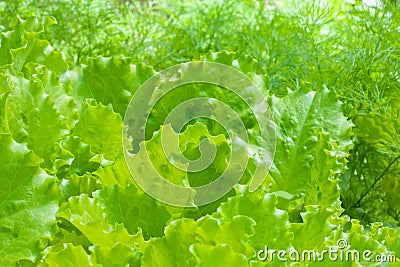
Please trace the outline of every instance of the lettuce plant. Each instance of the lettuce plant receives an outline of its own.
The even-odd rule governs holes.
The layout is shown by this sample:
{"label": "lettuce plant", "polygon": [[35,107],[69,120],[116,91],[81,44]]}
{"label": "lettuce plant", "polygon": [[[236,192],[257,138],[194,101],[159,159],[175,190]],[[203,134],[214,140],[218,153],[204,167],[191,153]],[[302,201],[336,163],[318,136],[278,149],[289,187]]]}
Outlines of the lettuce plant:
{"label": "lettuce plant", "polygon": [[[222,2],[201,1],[184,6],[172,1],[175,8],[160,4],[143,8],[141,15],[150,17],[136,50],[132,57],[109,56],[102,41],[120,40],[121,36],[109,39],[101,35],[74,60],[70,53],[77,52],[73,46],[65,48],[68,56],[53,47],[51,37],[59,48],[69,46],[50,34],[57,21],[50,16],[21,19],[0,35],[0,235],[0,266],[298,266],[319,265],[338,266],[396,266],[396,263],[367,261],[315,261],[311,260],[281,262],[276,258],[263,261],[260,256],[265,248],[289,251],[348,249],[372,252],[377,255],[392,255],[396,261],[400,251],[398,180],[399,157],[398,62],[398,9],[373,9],[351,8],[346,4],[331,10],[328,6],[308,10],[306,5],[299,14],[286,13],[269,16],[271,10],[263,4],[246,12],[252,1],[242,1],[226,8]],[[271,170],[261,186],[250,193],[253,156],[240,181],[228,194],[214,202],[200,207],[176,207],[161,203],[148,195],[134,182],[125,161],[122,142],[123,120],[130,100],[141,85],[163,67],[190,60],[210,61],[223,64],[239,70],[261,88],[271,109],[276,128],[276,151]],[[200,184],[209,183],[224,170],[231,154],[229,137],[219,125],[205,119],[193,120],[178,134],[184,155],[194,159],[199,156],[201,137],[207,136],[217,144],[217,160],[200,173],[184,173],[173,170],[162,155],[161,136],[166,129],[161,123],[173,107],[191,95],[177,94],[161,101],[149,118],[147,126],[148,134],[142,144],[151,149],[155,166],[179,183]],[[198,85],[191,89],[200,96],[217,96],[233,106],[248,128],[251,140],[258,140],[253,115],[236,96],[225,94],[221,88]],[[221,21],[232,19],[232,13],[242,16],[232,37]],[[357,32],[357,38],[346,34],[345,29]],[[368,38],[377,42],[369,46],[364,40]],[[75,38],[89,38],[81,32]],[[360,24],[354,27],[352,17]],[[214,14],[222,14],[218,21]]]}

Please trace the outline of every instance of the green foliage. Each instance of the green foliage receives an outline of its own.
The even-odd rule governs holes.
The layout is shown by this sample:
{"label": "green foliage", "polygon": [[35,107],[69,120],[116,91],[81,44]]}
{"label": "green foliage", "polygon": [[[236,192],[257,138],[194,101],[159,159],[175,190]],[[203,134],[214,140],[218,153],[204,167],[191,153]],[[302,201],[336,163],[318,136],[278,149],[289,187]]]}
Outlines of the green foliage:
{"label": "green foliage", "polygon": [[[43,1],[20,0],[0,2],[0,213],[0,266],[293,266],[336,265],[326,260],[322,262],[261,262],[256,254],[266,246],[272,249],[321,251],[336,247],[340,240],[346,240],[352,249],[399,256],[400,250],[400,178],[400,64],[400,9],[390,1],[374,7],[342,1],[226,1],[117,1],[81,0]],[[229,193],[219,200],[201,207],[177,208],[158,202],[144,192],[133,180],[124,159],[122,148],[122,120],[130,100],[140,85],[162,68],[193,60],[213,61],[234,67],[244,73],[264,91],[276,124],[276,153],[271,171],[261,187],[252,193],[248,190],[256,157],[251,157],[242,179]],[[149,117],[146,139],[141,145],[149,150],[157,168],[172,182],[181,185],[202,185],[214,180],[224,170],[231,154],[229,137],[219,124],[203,119],[192,120],[179,134],[161,122],[178,103],[197,96],[213,97],[231,105],[249,130],[249,138],[256,149],[259,128],[254,124],[254,116],[240,98],[216,86],[199,84],[191,87],[191,91],[180,88],[160,101]],[[162,131],[178,137],[184,156],[195,160],[199,155],[201,138],[208,137],[217,144],[217,157],[211,165],[200,173],[186,172],[170,166],[160,146]],[[343,266],[389,266],[389,263],[362,262],[356,263],[343,262]]]}

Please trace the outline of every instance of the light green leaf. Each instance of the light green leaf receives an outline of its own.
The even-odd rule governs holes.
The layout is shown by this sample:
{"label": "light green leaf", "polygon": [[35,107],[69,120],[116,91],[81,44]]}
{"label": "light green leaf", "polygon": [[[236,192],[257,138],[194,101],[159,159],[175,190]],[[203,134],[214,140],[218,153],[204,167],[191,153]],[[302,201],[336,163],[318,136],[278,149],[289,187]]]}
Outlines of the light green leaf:
{"label": "light green leaf", "polygon": [[242,267],[249,266],[247,260],[247,259],[244,255],[234,252],[230,246],[225,244],[214,246],[206,244],[200,244],[198,243],[191,246],[190,249],[191,251],[196,257],[197,262],[195,266],[200,266],[207,267],[205,266],[226,267],[224,266]]}
{"label": "light green leaf", "polygon": [[133,183],[134,182],[132,177],[127,166],[126,162],[124,158],[118,158],[114,163],[108,166],[101,167],[94,172],[94,175],[98,176],[104,186],[113,186],[111,185],[127,186]]}
{"label": "light green leaf", "polygon": [[280,210],[276,208],[277,202],[277,197],[273,194],[266,194],[263,190],[259,189],[251,193],[249,193],[247,188],[243,194],[231,198],[226,202],[221,204],[221,205],[217,212],[213,214],[214,217],[226,220],[234,218],[235,216],[242,215],[246,216],[254,220],[256,224],[254,225],[255,234],[249,238],[249,244],[256,250],[263,249],[265,245],[271,246],[275,249],[285,249],[291,247],[292,234],[289,230],[289,218],[287,212]]}
{"label": "light green leaf", "polygon": [[28,260],[34,262],[39,259],[42,251],[54,237],[56,230],[56,221],[55,215],[58,208],[58,204],[59,192],[53,181],[55,180],[38,167],[41,161],[33,152],[27,149],[26,144],[20,144],[11,139],[10,134],[0,134],[0,183],[2,184],[0,192],[0,266],[10,266],[21,260]]}
{"label": "light green leaf", "polygon": [[106,249],[112,249],[115,243],[120,243],[132,248],[140,248],[145,245],[141,232],[139,232],[134,236],[129,234],[123,224],[108,224],[107,216],[102,207],[102,205],[86,195],[83,194],[78,197],[71,197],[67,203],[60,207],[57,217],[67,220],[83,234],[84,234],[93,245],[98,245],[102,246]]}
{"label": "light green leaf", "polygon": [[196,240],[202,244],[217,245],[228,244],[234,252],[242,254],[249,257],[253,257],[255,254],[254,248],[248,243],[250,238],[255,234],[254,227],[256,224],[254,220],[248,217],[240,215],[238,215],[229,220],[219,220],[210,216],[204,216],[196,222],[198,226],[195,231],[196,233]]}
{"label": "light green leaf", "polygon": [[383,116],[378,114],[372,113],[365,114],[361,113],[354,119],[354,123],[359,137],[357,138],[367,138],[371,143],[379,146],[391,144],[400,144],[400,139],[397,133],[394,123]]}
{"label": "light green leaf", "polygon": [[57,72],[67,71],[68,65],[63,55],[59,52],[55,51],[48,41],[40,39],[40,34],[43,30],[51,25],[56,23],[55,19],[50,17],[43,17],[42,21],[35,17],[31,17],[26,20],[19,19],[18,26],[15,30],[3,33],[2,33],[0,42],[2,45],[0,51],[0,68],[9,68],[13,74],[19,74],[27,63],[33,62],[45,65],[50,69]]}
{"label": "light green leaf", "polygon": [[327,238],[326,245],[337,246],[339,240],[346,240],[347,249],[359,251],[361,255],[368,250],[372,253],[369,254],[371,261],[366,261],[362,256],[356,266],[389,266],[389,262],[379,262],[375,261],[375,255],[389,255],[389,252],[385,246],[376,240],[365,234],[365,231],[362,225],[361,226],[357,220],[351,220],[351,227],[349,231],[345,232],[341,229],[334,231],[334,233]]}
{"label": "light green leaf", "polygon": [[386,245],[386,248],[390,251],[394,252],[397,258],[399,258],[400,252],[400,239],[398,238],[400,235],[400,228],[395,229],[390,227],[379,227],[379,228],[375,233],[371,231],[370,235],[376,240],[381,243]]}
{"label": "light green leaf", "polygon": [[45,66],[32,63],[27,65],[28,66],[32,67],[31,74],[32,79],[41,84],[43,88],[44,93],[48,94],[50,98],[54,103],[55,107],[62,117],[64,122],[68,126],[68,130],[72,129],[78,120],[80,115],[78,108],[81,103],[77,103],[73,97],[69,95],[70,91],[72,90],[71,85],[69,81],[65,81],[61,79],[60,74],[50,70]]}
{"label": "light green leaf", "polygon": [[133,248],[120,243],[116,243],[115,246],[110,249],[106,248],[102,246],[94,246],[90,248],[92,253],[90,257],[91,257],[92,261],[99,263],[102,266],[123,266],[140,267],[140,261],[141,253]]}
{"label": "light green leaf", "polygon": [[252,81],[256,83],[259,88],[264,89],[265,87],[264,79],[267,79],[265,74],[261,76],[262,71],[258,61],[250,56],[237,53],[230,51],[224,51],[218,52],[209,52],[204,56],[204,60],[207,61],[220,63],[235,68],[247,75]]}
{"label": "light green leaf", "polygon": [[87,194],[89,195],[98,190],[102,188],[102,185],[99,179],[94,175],[90,173],[86,173],[80,176],[76,174],[69,175],[69,176],[61,180],[59,187],[63,197],[63,201],[67,201],[69,197],[74,196],[78,196],[82,194]]}
{"label": "light green leaf", "polygon": [[[109,222],[115,220],[115,218],[109,219],[103,204],[92,198],[90,198],[86,195],[82,195],[78,197],[71,197],[68,202],[61,207],[57,216],[61,219],[65,220],[72,224],[77,230],[89,240],[92,246],[88,248],[94,253],[91,258],[95,262],[109,266],[108,264],[115,262],[124,266],[129,263],[136,265],[141,253],[147,245],[143,238],[141,230],[137,231],[135,235],[130,235],[123,224],[114,223],[112,224]],[[118,254],[120,257],[114,259]]]}
{"label": "light green leaf", "polygon": [[167,222],[171,217],[163,205],[142,191],[138,189],[133,185],[130,185],[126,187],[113,186],[105,188],[93,193],[95,201],[103,207],[103,212],[107,214],[107,219],[110,224],[119,223],[123,223],[128,232],[135,235],[138,231],[138,228],[141,228],[144,238],[148,239],[151,237],[158,237],[163,235],[164,228]]}
{"label": "light green leaf", "polygon": [[321,251],[324,246],[324,242],[327,236],[331,235],[335,229],[342,228],[347,221],[345,218],[338,218],[342,211],[343,210],[335,205],[329,206],[310,205],[305,207],[306,211],[301,213],[303,223],[292,223],[290,227],[294,235],[294,239],[292,241],[293,247],[299,251],[315,249],[317,251]]}
{"label": "light green leaf", "polygon": [[4,93],[0,94],[0,134],[7,133],[9,133],[10,132],[8,124],[8,122],[5,115],[6,109],[6,102],[9,92]]}
{"label": "light green leaf", "polygon": [[105,159],[102,155],[92,152],[91,146],[83,142],[82,142],[81,138],[74,136],[68,136],[62,140],[54,150],[55,151],[51,158],[53,162],[57,177],[61,179],[66,178],[72,175],[82,175],[96,171],[100,166],[107,166],[113,163]]}
{"label": "light green leaf", "polygon": [[141,84],[155,73],[153,69],[143,64],[134,65],[130,63],[130,59],[126,58],[108,57],[100,57],[89,59],[88,65],[81,66],[71,71],[66,72],[62,77],[63,81],[69,81],[73,89],[71,94],[79,103],[84,101],[89,98],[93,98],[104,105],[112,104],[113,110],[123,116],[130,100],[133,94]]}
{"label": "light green leaf", "polygon": [[51,169],[50,155],[53,154],[54,146],[62,136],[67,135],[67,127],[58,111],[48,95],[43,92],[43,88],[39,82],[34,80],[27,80],[21,77],[7,76],[7,85],[10,91],[6,101],[6,116],[12,136],[18,143],[27,142],[28,148],[32,150],[45,161],[41,165],[47,169]]}
{"label": "light green leaf", "polygon": [[318,205],[328,206],[334,203],[338,203],[340,197],[339,186],[339,176],[341,171],[345,169],[344,160],[341,154],[342,152],[337,150],[337,145],[329,139],[329,135],[321,132],[316,132],[318,140],[316,146],[316,155],[311,167],[310,179],[307,182],[305,199],[304,200],[304,205],[313,205],[320,204]]}
{"label": "light green leaf", "polygon": [[[343,116],[340,103],[333,92],[324,89],[317,92],[313,91],[306,93],[301,90],[294,91],[282,98],[272,97],[272,102],[274,117],[277,127],[277,146],[273,166],[270,173],[276,184],[276,190],[281,190],[286,191],[294,195],[304,194],[306,190],[307,184],[311,183],[311,175],[316,169],[312,167],[316,157],[317,150],[317,146],[324,146],[324,144],[318,144],[318,137],[317,132],[322,131],[330,136],[336,144],[336,152],[338,160],[343,161],[350,148],[351,144],[350,136],[352,124]],[[321,181],[330,177],[320,177]],[[316,164],[325,164],[322,162]],[[326,175],[331,173],[325,172]]]}
{"label": "light green leaf", "polygon": [[156,238],[152,239],[149,245],[144,252],[141,262],[141,266],[148,267],[156,266],[175,267],[184,267],[194,265],[194,257],[189,250],[190,245],[196,242],[195,235],[196,223],[190,219],[184,218],[184,219],[173,221],[165,228],[165,236],[161,238]]}
{"label": "light green leaf", "polygon": [[110,106],[107,107],[92,100],[87,100],[83,106],[81,111],[81,115],[77,124],[73,132],[73,134],[80,137],[82,141],[90,145],[93,151],[93,152],[104,155],[107,159],[112,160],[116,158],[122,154],[122,119],[120,114],[114,112]]}
{"label": "light green leaf", "polygon": [[96,266],[100,267],[102,265],[96,264],[92,264],[89,260],[89,256],[83,248],[82,246],[75,246],[71,244],[64,244],[63,248],[60,251],[56,248],[50,248],[46,250],[43,261],[39,266],[44,267],[44,266],[59,267],[73,267],[77,266],[88,267]]}

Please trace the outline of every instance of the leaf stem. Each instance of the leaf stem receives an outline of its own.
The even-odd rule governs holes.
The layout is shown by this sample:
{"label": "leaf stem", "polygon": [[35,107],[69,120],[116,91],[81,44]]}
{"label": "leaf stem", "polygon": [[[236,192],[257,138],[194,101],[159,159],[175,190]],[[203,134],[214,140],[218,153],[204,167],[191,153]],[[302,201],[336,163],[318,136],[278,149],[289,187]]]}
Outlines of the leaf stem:
{"label": "leaf stem", "polygon": [[377,182],[381,180],[395,162],[400,159],[400,155],[399,155],[391,162],[389,164],[385,169],[375,180],[366,191],[366,192],[362,194],[362,195],[357,201],[351,208],[359,206],[361,202],[364,198],[372,189],[377,183]]}

